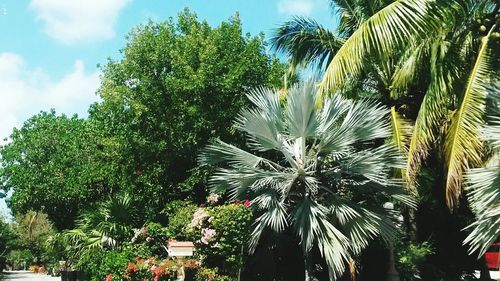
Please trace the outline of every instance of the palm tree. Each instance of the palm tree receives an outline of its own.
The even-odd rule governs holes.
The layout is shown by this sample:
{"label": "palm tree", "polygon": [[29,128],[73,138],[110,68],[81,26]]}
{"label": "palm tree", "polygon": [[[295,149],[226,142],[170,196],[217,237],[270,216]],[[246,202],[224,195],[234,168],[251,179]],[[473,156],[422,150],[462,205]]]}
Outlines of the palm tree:
{"label": "palm tree", "polygon": [[[499,76],[498,62],[499,12],[500,4],[493,0],[414,0],[376,1],[370,6],[369,1],[341,0],[333,2],[341,9],[341,35],[346,35],[338,45],[330,49],[333,55],[327,56],[327,64],[320,87],[322,93],[342,92],[357,81],[381,80],[387,91],[384,99],[397,105],[401,100],[405,106],[416,97],[411,93],[422,93],[421,99],[409,145],[400,140],[395,139],[408,149],[408,161],[405,168],[406,177],[411,185],[415,184],[417,172],[431,150],[437,150],[444,158],[446,202],[451,209],[456,206],[461,195],[463,174],[467,168],[479,166],[483,157],[483,146],[479,136],[479,129],[484,121],[486,88],[490,85],[493,76]],[[301,50],[290,43],[288,49]],[[440,137],[444,138],[444,145],[438,146]],[[277,43],[278,48],[285,48],[286,44]],[[300,39],[299,43],[313,41]],[[395,118],[392,124],[399,124]],[[323,39],[322,43],[332,41]]]}
{"label": "palm tree", "polygon": [[388,111],[376,102],[366,100],[352,101],[337,95],[325,98],[320,108],[316,106],[320,97],[313,81],[289,88],[283,107],[278,92],[263,88],[252,91],[248,96],[254,107],[241,110],[235,126],[248,137],[249,152],[219,140],[206,148],[200,156],[200,163],[220,166],[209,180],[214,192],[227,193],[229,200],[250,199],[257,215],[250,241],[250,251],[254,250],[263,234],[269,231],[279,233],[291,228],[298,237],[304,256],[306,281],[311,275],[312,265],[309,258],[317,248],[328,266],[331,281],[343,273],[347,263],[376,237],[381,237],[386,241],[392,240],[396,230],[389,211],[382,207],[383,203],[392,200],[411,207],[414,203],[409,195],[405,194],[401,181],[391,178],[393,171],[403,166],[403,159],[395,146],[383,142],[390,134],[390,124],[387,118]]}
{"label": "palm tree", "polygon": [[[74,256],[88,256],[95,250],[106,248],[110,248],[114,249],[131,237],[133,233],[133,227],[136,222],[135,213],[136,211],[132,203],[131,197],[128,193],[123,195],[114,197],[107,201],[101,203],[94,209],[84,212],[76,222],[77,228],[65,232],[65,238],[72,246]],[[78,260],[84,260],[83,258]]]}

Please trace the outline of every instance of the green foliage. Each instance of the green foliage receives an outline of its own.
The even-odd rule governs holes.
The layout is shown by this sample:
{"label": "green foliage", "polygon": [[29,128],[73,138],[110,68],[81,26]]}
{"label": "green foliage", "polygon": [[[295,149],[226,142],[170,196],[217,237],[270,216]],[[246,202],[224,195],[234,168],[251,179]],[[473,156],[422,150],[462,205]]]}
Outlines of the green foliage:
{"label": "green foliage", "polygon": [[[198,230],[197,249],[197,253],[202,254],[205,265],[213,268],[218,267],[223,272],[234,277],[243,266],[245,256],[248,251],[247,247],[250,234],[250,227],[252,220],[252,211],[247,207],[242,204],[230,204],[206,208],[207,216],[194,227]],[[212,238],[208,232],[213,230],[216,235]]]}
{"label": "green foliage", "polygon": [[115,145],[117,158],[123,173],[130,175],[130,182],[120,187],[130,191],[140,203],[142,215],[148,220],[154,220],[165,203],[172,199],[185,198],[192,195],[196,201],[204,196],[205,173],[196,168],[196,156],[199,149],[204,146],[211,137],[219,137],[233,141],[238,140],[232,122],[241,107],[248,103],[243,93],[246,89],[263,85],[279,86],[285,67],[266,54],[262,36],[254,37],[243,35],[240,19],[236,16],[213,28],[206,22],[199,21],[194,13],[186,10],[179,14],[177,21],[173,19],[160,23],[150,23],[136,28],[131,32],[121,60],[108,62],[103,68],[103,82],[98,92],[103,101],[90,109],[90,119],[104,129],[105,140]]}
{"label": "green foliage", "polygon": [[84,212],[76,223],[78,228],[66,231],[64,235],[71,246],[72,256],[78,258],[76,262],[77,266],[82,266],[86,259],[94,256],[96,251],[100,251],[104,249],[117,249],[125,242],[130,240],[133,234],[132,229],[136,221],[135,212],[136,208],[132,205],[131,198],[127,193],[123,195],[114,197],[107,201],[99,203],[95,209]]}
{"label": "green foliage", "polygon": [[6,261],[10,260],[9,259],[11,249],[14,247],[13,242],[16,239],[15,234],[12,229],[10,225],[6,222],[4,218],[0,216],[0,270],[3,270],[5,266]]}
{"label": "green foliage", "polygon": [[48,237],[56,233],[52,224],[48,219],[46,214],[30,211],[27,213],[22,215],[18,215],[15,217],[15,221],[12,225],[12,229],[16,236],[15,245],[18,249],[24,249],[30,251],[32,259],[26,261],[30,264],[41,264],[49,261],[51,257],[47,255],[46,241]]}
{"label": "green foliage", "polygon": [[113,280],[120,280],[124,273],[128,263],[134,260],[135,254],[133,250],[126,248],[120,251],[110,250],[104,250],[96,252],[83,264],[81,264],[80,269],[86,272],[90,277],[92,281],[100,281],[105,280],[107,275],[112,274],[116,278],[118,278]]}
{"label": "green foliage", "polygon": [[21,250],[13,250],[8,253],[6,257],[6,262],[11,265],[13,269],[23,269],[24,262],[25,264],[26,262],[26,266],[30,265],[30,262],[34,260],[34,257],[32,253],[29,249],[25,249]]}
{"label": "green foliage", "polygon": [[169,239],[182,240],[194,240],[195,235],[191,229],[188,226],[192,219],[193,215],[197,208],[194,204],[184,201],[180,201],[176,200],[168,203],[165,207],[163,212],[167,217],[168,221],[168,225],[165,229],[165,234]]}
{"label": "green foliage", "polygon": [[397,249],[396,254],[396,265],[402,281],[406,281],[421,280],[420,273],[420,268],[422,267],[427,256],[433,254],[433,248],[428,242],[424,242],[419,244],[410,243],[406,244],[401,243]]}
{"label": "green foliage", "polygon": [[213,268],[209,268],[201,267],[197,272],[194,278],[194,281],[205,281],[209,280],[214,281],[232,281],[236,280],[228,276],[223,275],[219,275],[218,270]]}
{"label": "green foliage", "polygon": [[31,210],[42,212],[47,214],[49,218],[59,230],[71,227],[78,212],[93,202],[112,192],[108,187],[115,184],[113,174],[109,169],[110,165],[98,137],[97,129],[86,121],[77,117],[57,116],[55,111],[39,113],[27,120],[20,129],[14,129],[9,142],[0,148],[1,165],[0,170],[0,181],[5,191],[13,190],[13,195],[7,202],[14,215],[24,214]]}

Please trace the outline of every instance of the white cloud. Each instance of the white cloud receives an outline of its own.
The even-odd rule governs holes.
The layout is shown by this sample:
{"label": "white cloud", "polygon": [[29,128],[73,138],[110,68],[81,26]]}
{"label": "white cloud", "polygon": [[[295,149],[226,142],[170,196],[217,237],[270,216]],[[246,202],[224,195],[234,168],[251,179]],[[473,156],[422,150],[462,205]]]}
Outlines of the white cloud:
{"label": "white cloud", "polygon": [[308,16],[312,13],[314,6],[313,0],[280,0],[277,5],[278,11],[280,14],[293,15],[301,15]]}
{"label": "white cloud", "polygon": [[99,72],[88,73],[85,69],[83,62],[79,60],[75,61],[74,67],[71,72],[67,74],[59,80],[54,81],[41,69],[31,69],[27,67],[24,60],[20,55],[12,53],[0,53],[0,142],[11,134],[13,127],[19,127],[26,119],[42,110],[49,110],[54,107],[58,113],[65,113],[69,115],[76,113],[84,117],[90,103],[99,100],[95,93],[100,83],[99,76]]}
{"label": "white cloud", "polygon": [[102,40],[109,39],[114,37],[114,26],[119,13],[131,0],[31,0],[30,4],[30,8],[34,10],[38,19],[45,23],[44,32],[51,37],[63,43],[68,44]]}

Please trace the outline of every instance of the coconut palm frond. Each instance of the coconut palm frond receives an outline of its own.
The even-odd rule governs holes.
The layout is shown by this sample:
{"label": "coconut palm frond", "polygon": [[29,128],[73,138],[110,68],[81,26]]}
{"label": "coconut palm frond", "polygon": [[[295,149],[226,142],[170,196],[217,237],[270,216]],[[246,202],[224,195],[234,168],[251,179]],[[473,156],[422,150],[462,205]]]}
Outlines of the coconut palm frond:
{"label": "coconut palm frond", "polygon": [[403,95],[414,80],[416,78],[418,71],[422,66],[422,60],[427,53],[431,40],[422,40],[417,44],[413,43],[411,48],[407,48],[402,55],[400,60],[401,62],[397,64],[397,66],[391,78],[391,98],[396,99]]}
{"label": "coconut palm frond", "polygon": [[391,122],[392,136],[391,141],[394,146],[396,146],[401,153],[406,156],[408,153],[409,145],[411,137],[411,133],[413,128],[410,122],[404,118],[397,112],[394,106],[391,109]]}
{"label": "coconut palm frond", "polygon": [[433,142],[436,138],[439,129],[442,125],[447,114],[450,95],[453,89],[453,82],[457,75],[456,69],[452,66],[448,67],[441,62],[437,55],[439,46],[434,44],[431,54],[431,80],[428,89],[420,106],[411,137],[406,167],[406,179],[411,187],[415,185],[417,172],[420,168],[422,162],[427,156]]}
{"label": "coconut palm frond", "polygon": [[323,79],[320,85],[320,90],[322,94],[330,93],[338,89],[362,73],[365,59],[370,55],[388,57],[417,38],[423,38],[437,32],[441,27],[441,23],[452,20],[457,16],[464,14],[463,7],[454,1],[404,0],[399,0],[383,8],[363,23],[359,27],[346,41],[334,57],[327,68]]}
{"label": "coconut palm frond", "polygon": [[285,23],[275,30],[271,39],[271,43],[274,49],[290,56],[290,63],[295,66],[300,65],[313,65],[319,67],[330,62],[332,57],[336,52],[343,45],[344,39],[336,35],[313,20],[305,17],[297,17]]}
{"label": "coconut palm frond", "polygon": [[462,176],[464,171],[481,163],[482,153],[482,142],[480,138],[480,129],[483,124],[483,116],[485,112],[485,101],[492,71],[490,63],[488,41],[496,25],[493,25],[489,33],[483,38],[475,63],[471,72],[459,107],[453,117],[450,129],[447,134],[445,147],[446,151],[447,170],[446,193],[446,197],[447,205],[451,208],[457,204],[461,194],[462,188]]}

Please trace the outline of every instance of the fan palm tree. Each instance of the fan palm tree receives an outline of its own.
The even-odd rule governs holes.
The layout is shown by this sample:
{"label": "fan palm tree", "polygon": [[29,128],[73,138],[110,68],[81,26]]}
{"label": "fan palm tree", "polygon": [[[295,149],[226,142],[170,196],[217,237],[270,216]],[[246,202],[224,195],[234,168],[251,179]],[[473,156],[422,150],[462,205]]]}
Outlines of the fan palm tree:
{"label": "fan palm tree", "polygon": [[405,205],[414,205],[413,199],[404,192],[401,180],[390,178],[393,171],[403,166],[404,161],[396,147],[383,141],[390,136],[390,124],[387,118],[388,111],[378,103],[366,100],[352,101],[338,95],[326,97],[321,107],[316,106],[320,97],[314,81],[291,87],[282,106],[278,92],[263,88],[252,91],[248,96],[254,107],[241,110],[235,126],[247,136],[250,152],[218,140],[203,151],[200,156],[200,163],[220,166],[209,180],[213,192],[226,193],[230,200],[241,199],[250,199],[257,215],[251,236],[250,251],[254,250],[263,234],[268,231],[279,233],[291,228],[298,237],[304,255],[306,281],[311,274],[310,256],[313,248],[318,249],[329,268],[330,279],[334,279],[342,273],[353,255],[358,254],[374,237],[381,237],[386,241],[391,241],[395,233],[395,224],[391,219],[391,213],[382,207],[383,203],[392,200]]}
{"label": "fan palm tree", "polygon": [[84,212],[76,222],[77,228],[75,229],[66,231],[65,236],[72,246],[76,256],[80,256],[87,255],[94,250],[105,248],[114,248],[118,247],[120,243],[125,241],[132,236],[135,219],[134,215],[135,211],[130,195],[124,194],[125,195],[115,197],[107,201],[100,203],[95,209]]}
{"label": "fan palm tree", "polygon": [[[481,165],[483,155],[483,146],[479,136],[479,129],[484,121],[486,89],[491,82],[492,77],[499,75],[498,62],[499,58],[498,25],[500,3],[493,0],[414,0],[376,1],[371,5],[367,1],[333,1],[341,9],[340,35],[345,35],[334,48],[328,50],[335,55],[324,56],[327,64],[319,90],[324,94],[340,91],[362,78],[381,80],[386,87],[385,100],[398,104],[412,103],[413,93],[423,93],[409,144],[405,143],[403,138],[398,139],[397,135],[406,136],[401,133],[395,135],[395,141],[408,150],[408,161],[405,168],[406,178],[414,186],[418,169],[432,148],[443,154],[446,177],[446,202],[451,209],[456,205],[461,195],[463,174],[467,168]],[[277,39],[277,47],[300,50],[293,42],[314,42],[304,39],[288,40],[297,36],[284,37],[283,41],[291,44],[280,43]],[[398,125],[397,114],[393,114],[393,125]],[[440,137],[444,137],[444,145],[437,147]],[[311,61],[310,56],[304,56],[302,61]],[[394,132],[398,132],[397,126],[393,126]],[[330,42],[324,38],[321,42]],[[299,51],[305,55],[309,52]],[[400,100],[405,96],[411,98]],[[325,33],[317,32],[316,36]]]}

